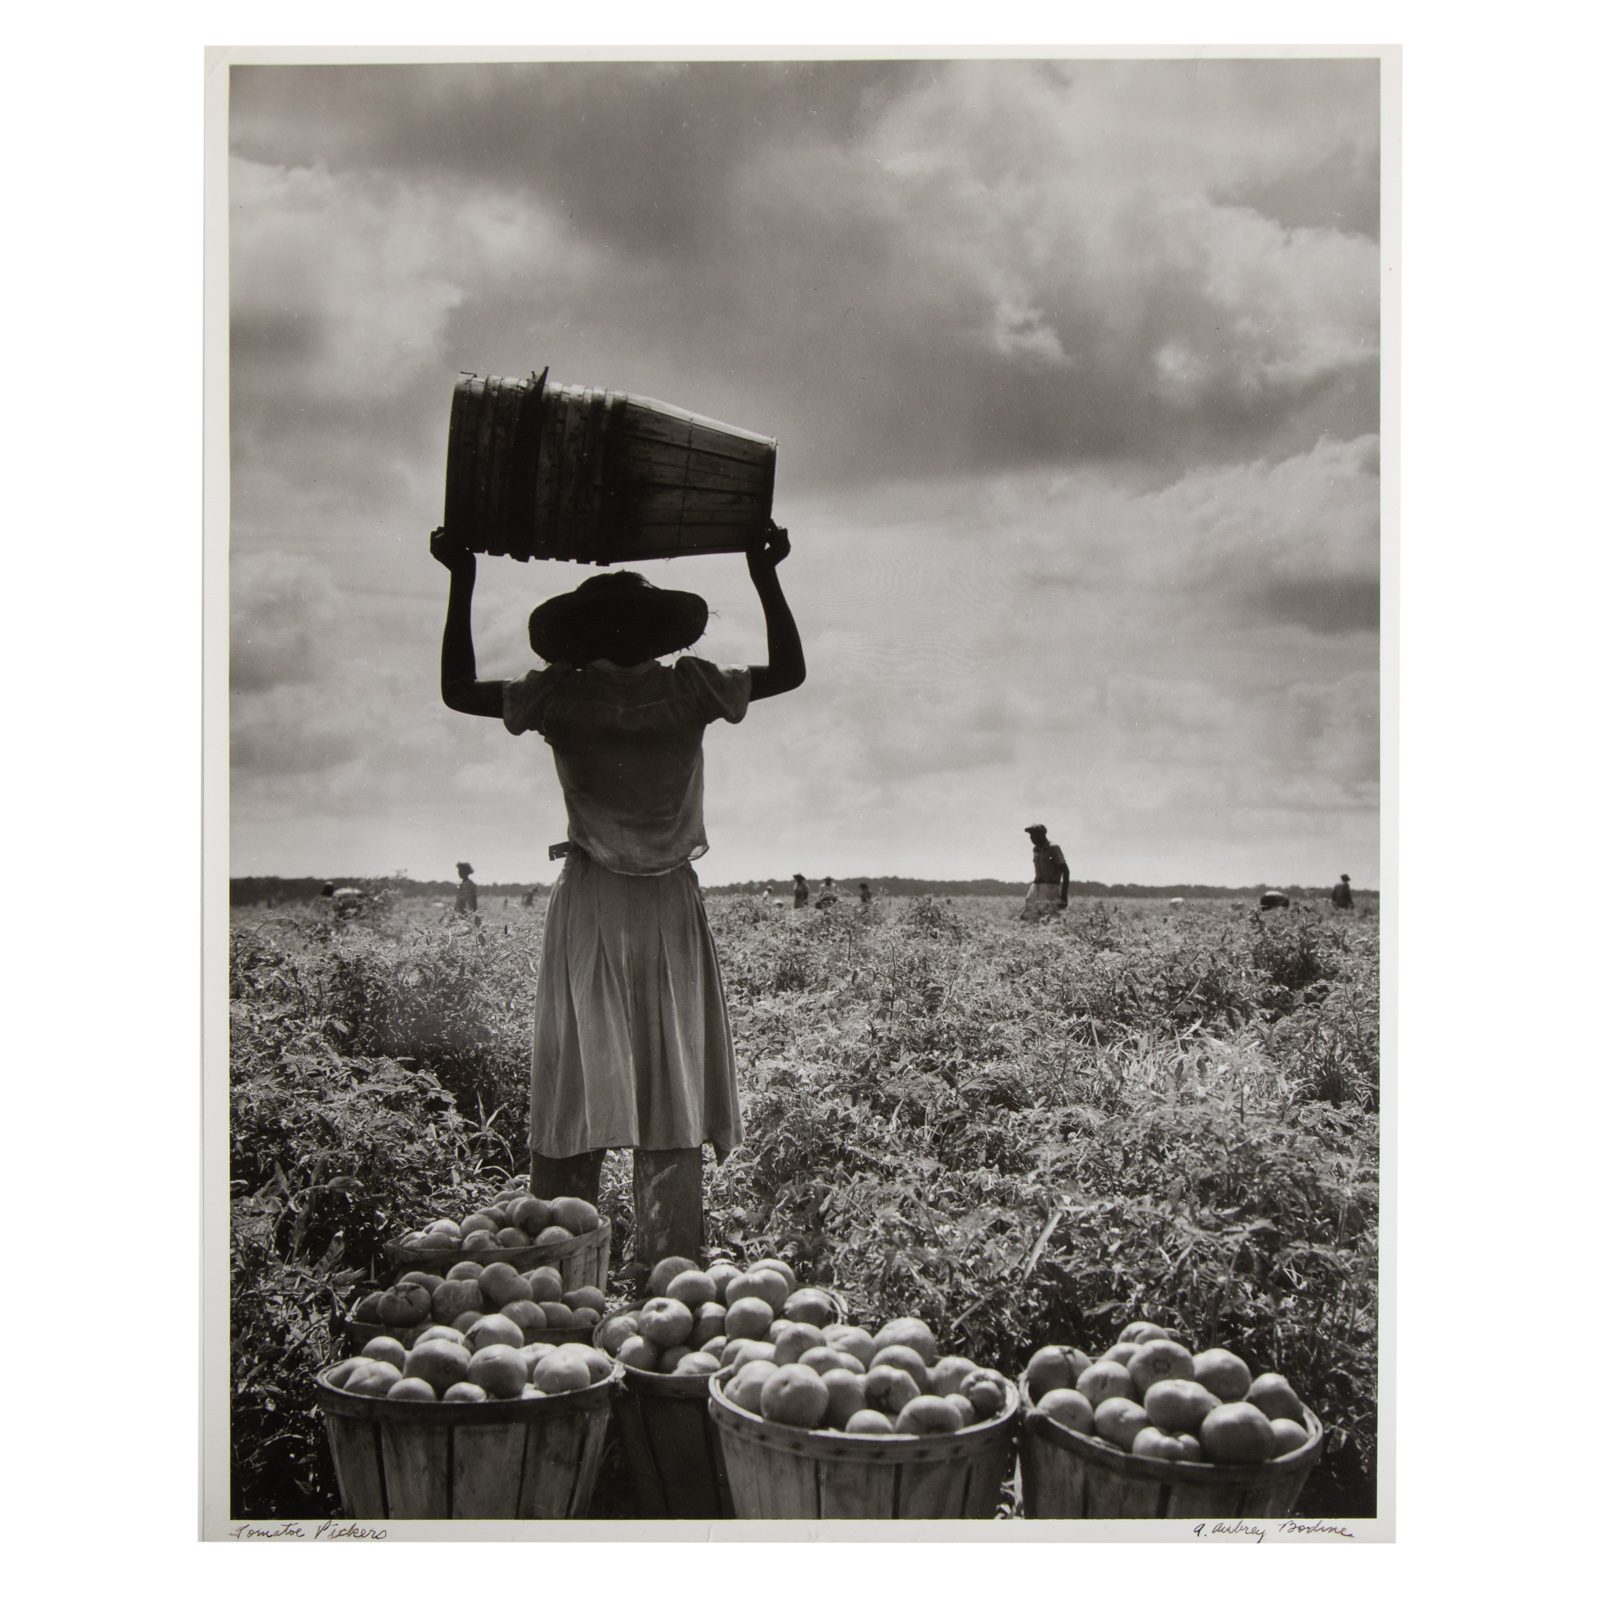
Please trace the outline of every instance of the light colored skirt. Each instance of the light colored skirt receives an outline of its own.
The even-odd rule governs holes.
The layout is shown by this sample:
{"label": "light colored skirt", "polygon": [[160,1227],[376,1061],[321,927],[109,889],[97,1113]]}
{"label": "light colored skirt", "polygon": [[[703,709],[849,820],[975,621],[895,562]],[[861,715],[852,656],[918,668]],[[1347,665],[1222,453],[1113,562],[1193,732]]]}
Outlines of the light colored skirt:
{"label": "light colored skirt", "polygon": [[742,1137],[733,1048],[717,957],[694,871],[687,864],[662,876],[628,876],[611,872],[576,852],[568,857],[550,897],[536,994],[531,1089],[531,1149],[557,1159],[600,1148],[686,1149],[710,1142],[720,1161]]}

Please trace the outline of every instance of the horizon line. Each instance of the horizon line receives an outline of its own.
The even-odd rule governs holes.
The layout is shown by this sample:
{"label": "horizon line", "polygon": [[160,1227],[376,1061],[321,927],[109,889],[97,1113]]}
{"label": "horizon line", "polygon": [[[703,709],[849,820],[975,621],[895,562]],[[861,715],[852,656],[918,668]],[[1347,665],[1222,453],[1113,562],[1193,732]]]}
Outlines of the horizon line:
{"label": "horizon line", "polygon": [[[1149,891],[1202,890],[1220,894],[1246,893],[1276,889],[1331,889],[1333,883],[1308,885],[1292,880],[1262,880],[1252,884],[1227,885],[1175,879],[1162,883],[1074,878],[1069,881],[1074,890],[1140,889]],[[437,886],[453,889],[458,880],[414,878],[403,872],[390,874],[254,873],[230,874],[230,885],[248,882],[305,883],[309,882],[356,883],[400,883],[419,888]],[[836,886],[852,887],[864,880],[870,884],[918,883],[957,886],[992,884],[1006,890],[1025,891],[1032,880],[991,877],[941,878],[902,873],[832,874]],[[775,892],[788,890],[794,874],[703,883],[706,892],[772,887]],[[481,892],[549,887],[551,880],[474,880]],[[1351,883],[1351,892],[1375,894],[1381,891]],[[820,885],[822,876],[806,876],[807,884]]]}

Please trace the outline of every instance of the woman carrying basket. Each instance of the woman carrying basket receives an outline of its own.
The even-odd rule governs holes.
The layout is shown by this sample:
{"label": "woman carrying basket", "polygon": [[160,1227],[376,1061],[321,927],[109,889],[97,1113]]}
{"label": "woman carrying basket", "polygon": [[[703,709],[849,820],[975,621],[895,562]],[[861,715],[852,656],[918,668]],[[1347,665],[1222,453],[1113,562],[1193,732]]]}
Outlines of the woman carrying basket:
{"label": "woman carrying basket", "polygon": [[790,550],[786,531],[772,523],[746,560],[767,621],[768,665],[726,669],[692,656],[659,660],[691,646],[705,630],[709,609],[699,595],[657,588],[633,571],[605,572],[540,605],[529,618],[530,643],[548,666],[511,681],[478,679],[470,625],[476,557],[441,529],[432,534],[431,552],[452,574],[441,662],[442,699],[454,711],[500,719],[513,735],[535,729],[551,747],[569,818],[564,867],[550,896],[535,1006],[530,1105],[531,1184],[538,1195],[572,1194],[595,1202],[606,1149],[634,1147],[635,1260],[649,1265],[669,1254],[697,1259],[703,1245],[702,1144],[710,1143],[719,1161],[742,1138],[732,1041],[714,945],[691,862],[705,853],[702,735],[711,721],[740,722],[749,702],[794,690],[806,677],[801,641],[775,571]]}

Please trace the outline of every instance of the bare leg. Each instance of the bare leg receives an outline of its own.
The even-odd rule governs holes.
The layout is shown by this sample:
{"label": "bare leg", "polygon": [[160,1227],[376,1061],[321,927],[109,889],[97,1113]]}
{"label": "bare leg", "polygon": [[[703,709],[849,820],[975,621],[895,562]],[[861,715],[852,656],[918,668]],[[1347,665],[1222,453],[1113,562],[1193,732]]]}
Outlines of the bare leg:
{"label": "bare leg", "polygon": [[567,1158],[550,1158],[535,1153],[530,1156],[530,1187],[533,1194],[545,1200],[566,1196],[579,1198],[597,1204],[601,1170],[607,1151],[602,1148]]}
{"label": "bare leg", "polygon": [[701,1148],[655,1150],[635,1149],[633,1182],[635,1223],[634,1258],[648,1267],[673,1254],[699,1262],[704,1245],[704,1229]]}

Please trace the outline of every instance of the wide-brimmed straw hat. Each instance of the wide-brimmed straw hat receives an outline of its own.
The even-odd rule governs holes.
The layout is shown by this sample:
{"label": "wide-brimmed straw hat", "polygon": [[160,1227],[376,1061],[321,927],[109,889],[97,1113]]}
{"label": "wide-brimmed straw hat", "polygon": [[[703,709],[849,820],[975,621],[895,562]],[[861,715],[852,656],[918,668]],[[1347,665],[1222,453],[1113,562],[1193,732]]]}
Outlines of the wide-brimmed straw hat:
{"label": "wide-brimmed straw hat", "polygon": [[619,571],[600,574],[585,581],[572,591],[554,597],[537,607],[529,618],[529,637],[533,650],[546,662],[569,662],[580,665],[599,659],[634,661],[663,656],[686,648],[700,638],[709,620],[706,600],[690,592],[657,588],[637,572]]}

